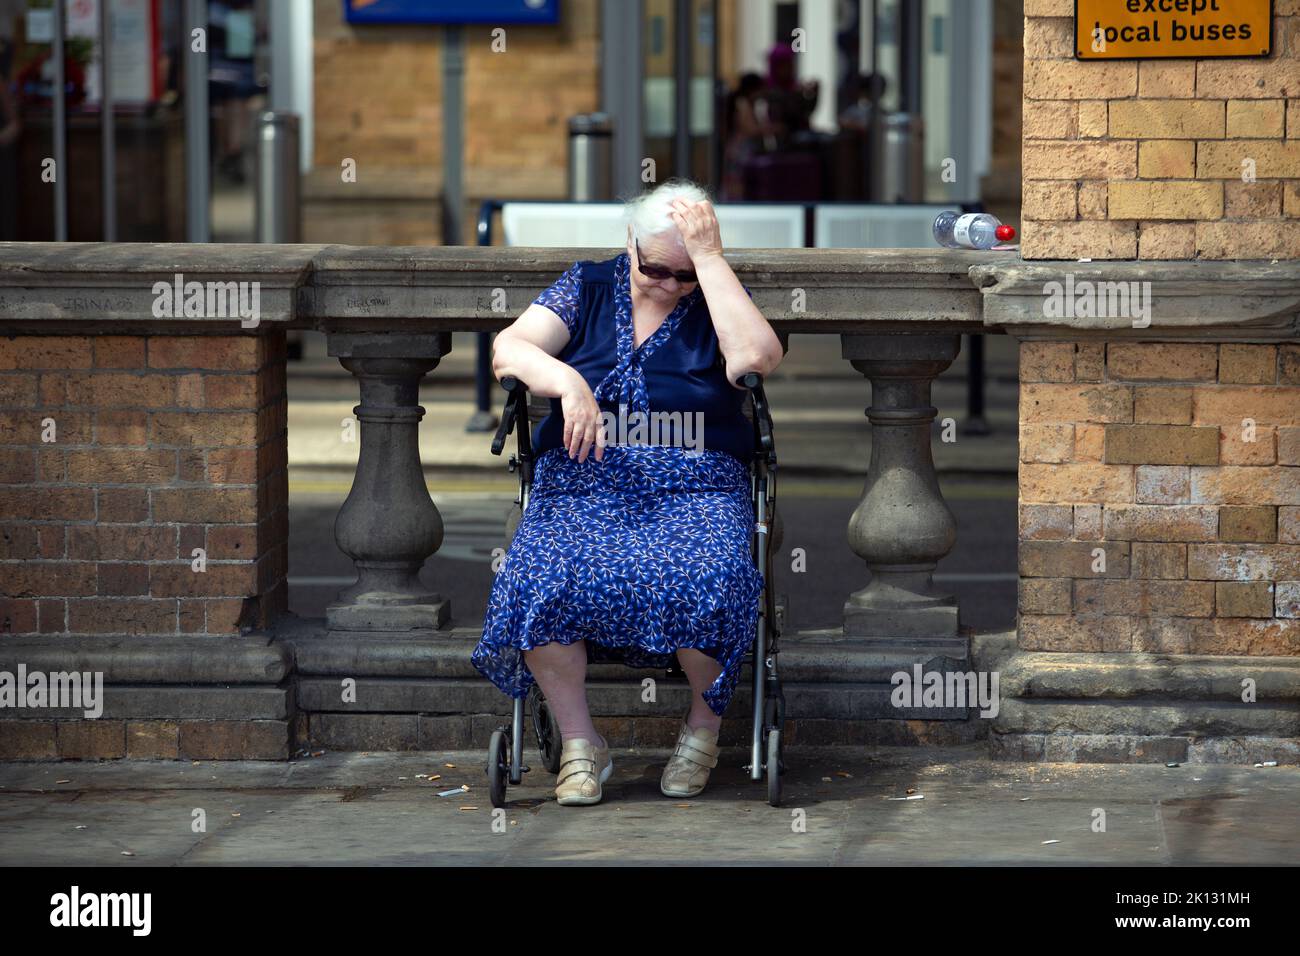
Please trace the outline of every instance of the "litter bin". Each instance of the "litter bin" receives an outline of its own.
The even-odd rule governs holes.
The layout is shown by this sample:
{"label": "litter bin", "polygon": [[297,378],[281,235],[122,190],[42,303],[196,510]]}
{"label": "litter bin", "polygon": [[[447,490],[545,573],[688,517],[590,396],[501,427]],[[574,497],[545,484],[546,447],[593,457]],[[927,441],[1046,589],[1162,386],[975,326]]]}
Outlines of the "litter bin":
{"label": "litter bin", "polygon": [[871,178],[872,188],[871,201],[880,203],[921,202],[924,198],[924,121],[920,115],[898,112],[884,116],[882,136],[883,141],[880,146],[881,160]]}
{"label": "litter bin", "polygon": [[612,118],[604,113],[575,114],[569,121],[568,178],[570,201],[600,201],[613,199],[612,162]]}

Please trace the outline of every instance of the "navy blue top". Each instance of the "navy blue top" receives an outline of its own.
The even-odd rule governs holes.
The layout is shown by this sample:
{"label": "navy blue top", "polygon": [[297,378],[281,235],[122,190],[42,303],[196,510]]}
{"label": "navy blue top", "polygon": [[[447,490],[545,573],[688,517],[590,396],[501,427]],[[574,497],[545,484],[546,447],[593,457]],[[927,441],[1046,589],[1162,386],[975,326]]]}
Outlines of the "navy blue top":
{"label": "navy blue top", "polygon": [[[723,359],[704,296],[699,287],[682,298],[654,334],[634,350],[629,257],[625,252],[610,260],[577,262],[534,300],[559,316],[569,330],[570,340],[556,358],[576,369],[589,384],[601,410],[617,413],[622,403],[628,410],[703,413],[702,448],[727,452],[749,466],[754,452],[753,425],[742,411],[749,392],[728,384]],[[551,412],[535,428],[533,439],[536,455],[563,446],[564,422],[560,398],[551,398]]]}

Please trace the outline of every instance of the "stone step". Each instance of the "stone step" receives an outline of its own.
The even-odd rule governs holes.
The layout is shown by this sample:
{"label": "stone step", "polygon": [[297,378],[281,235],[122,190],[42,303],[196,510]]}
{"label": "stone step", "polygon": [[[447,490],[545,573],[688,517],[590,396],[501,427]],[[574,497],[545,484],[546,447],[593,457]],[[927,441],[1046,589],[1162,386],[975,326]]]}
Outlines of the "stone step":
{"label": "stone step", "polygon": [[[383,634],[370,632],[328,633],[323,627],[306,624],[282,633],[281,642],[291,650],[299,676],[448,678],[479,678],[469,659],[482,633],[473,627]],[[967,636],[952,639],[881,641],[828,636],[828,632],[804,632],[781,637],[779,666],[783,679],[796,682],[857,683],[887,684],[901,670],[913,675],[913,666],[920,663],[925,671],[967,670]],[[656,670],[635,671],[619,663],[593,663],[587,672],[592,680],[620,680],[628,675],[653,676],[664,673]],[[743,673],[748,674],[750,661],[746,658]]]}
{"label": "stone step", "polygon": [[[1300,755],[1300,657],[1240,658],[1122,653],[1054,653],[1013,651],[989,662],[1000,672],[1001,710],[991,724],[990,753],[999,759],[1081,762],[1295,762]],[[1254,702],[1242,701],[1246,690],[1253,692]]]}
{"label": "stone step", "polygon": [[[304,712],[403,714],[510,714],[512,702],[493,685],[479,676],[473,679],[356,678],[354,703],[343,703],[342,678],[304,677],[297,680],[297,707]],[[970,714],[969,708],[928,708],[894,707],[890,699],[895,688],[888,684],[848,683],[824,684],[783,681],[787,715],[821,719],[860,720],[893,719],[930,720],[967,720]],[[643,701],[644,687],[638,678],[619,681],[588,679],[587,694],[592,714],[602,716],[660,716],[685,713],[690,703],[690,690],[684,679],[655,678],[655,701]],[[727,712],[735,718],[749,717],[752,697],[747,684],[738,687]]]}
{"label": "stone step", "polygon": [[115,719],[111,718],[63,720],[6,719],[0,719],[0,759],[35,760],[63,759],[82,760],[116,759],[120,758],[206,760],[286,760],[290,757],[294,721],[287,719]]}
{"label": "stone step", "polygon": [[1023,733],[995,733],[989,735],[989,756],[996,760],[1037,762],[1094,763],[1250,764],[1275,762],[1281,765],[1300,765],[1300,741],[1293,737],[1247,736],[1159,736],[1147,734]]}
{"label": "stone step", "polygon": [[1300,657],[1244,658],[1098,653],[1094,654],[1018,652],[1000,662],[1000,687],[1004,697],[1060,699],[1143,699],[1242,702],[1244,680],[1252,681],[1257,701],[1300,701]]}
{"label": "stone step", "polygon": [[106,684],[245,684],[278,685],[288,676],[293,660],[288,650],[266,635],[242,637],[134,636],[55,636],[39,639],[25,637],[0,640],[0,670],[16,674],[21,663],[28,672],[101,672]]}
{"label": "stone step", "polygon": [[991,728],[997,733],[1019,734],[1147,735],[1176,737],[1187,736],[1227,737],[1300,737],[1300,704],[1292,702],[1250,703],[1200,700],[1174,701],[1163,698],[1088,701],[1014,698],[1004,700]]}
{"label": "stone step", "polygon": [[[412,714],[300,713],[295,722],[296,737],[302,747],[332,751],[438,750],[480,750],[485,753],[492,732],[510,723],[506,716],[495,714],[418,715]],[[986,738],[988,721],[850,720],[793,719],[786,721],[785,740],[786,747],[887,746],[958,746]],[[595,727],[614,747],[670,751],[680,728],[681,715],[626,717],[594,716]],[[728,760],[741,761],[746,757],[753,731],[749,720],[742,717],[724,719],[720,738]],[[530,726],[525,729],[524,747],[525,763],[540,769],[535,737]]]}
{"label": "stone step", "polygon": [[[102,687],[102,712],[94,720],[255,720],[286,720],[289,716],[292,696],[289,687],[272,687],[235,685],[201,687],[106,685]],[[8,719],[31,720],[71,720],[86,719],[86,708],[82,707],[4,707],[3,716]]]}

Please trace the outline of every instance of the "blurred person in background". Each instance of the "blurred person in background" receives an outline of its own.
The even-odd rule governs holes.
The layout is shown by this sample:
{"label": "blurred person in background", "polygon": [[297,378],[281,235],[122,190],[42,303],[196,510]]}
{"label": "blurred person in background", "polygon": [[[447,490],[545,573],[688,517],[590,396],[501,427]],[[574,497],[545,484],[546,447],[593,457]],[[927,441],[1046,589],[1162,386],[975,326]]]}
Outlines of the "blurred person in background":
{"label": "blurred person in background", "polygon": [[723,181],[720,196],[723,201],[735,201],[744,199],[744,167],[749,158],[762,148],[762,139],[765,129],[756,116],[755,100],[763,85],[762,77],[753,72],[742,75],[736,89],[727,95],[725,113],[725,145],[723,157]]}
{"label": "blurred person in background", "polygon": [[246,181],[245,159],[252,119],[251,101],[264,91],[256,82],[253,57],[253,13],[251,0],[226,0],[226,2],[212,2],[209,7],[209,95],[215,122],[215,146],[214,168],[232,183],[241,184]]}
{"label": "blurred person in background", "polygon": [[789,149],[801,133],[809,131],[811,116],[818,102],[819,84],[815,79],[799,83],[796,74],[793,47],[787,43],[773,45],[768,56],[769,71],[765,86],[755,98],[762,105],[757,116],[770,129],[769,148],[775,150]]}
{"label": "blurred person in background", "polygon": [[877,73],[865,73],[851,77],[846,85],[848,104],[838,117],[838,124],[841,128],[865,132],[880,115],[880,105],[886,89],[886,79]]}

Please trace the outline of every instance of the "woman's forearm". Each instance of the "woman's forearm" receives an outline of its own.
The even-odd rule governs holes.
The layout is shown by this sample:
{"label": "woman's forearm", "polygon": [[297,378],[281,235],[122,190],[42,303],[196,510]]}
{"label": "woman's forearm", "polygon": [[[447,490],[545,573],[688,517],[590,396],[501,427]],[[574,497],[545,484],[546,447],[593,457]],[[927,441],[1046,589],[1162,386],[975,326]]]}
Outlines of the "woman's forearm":
{"label": "woman's forearm", "polygon": [[496,335],[493,342],[492,359],[493,374],[499,381],[507,376],[514,376],[523,381],[535,396],[551,398],[561,397],[578,372],[570,366],[523,338],[504,331]]}
{"label": "woman's forearm", "polygon": [[701,289],[706,299],[720,348],[729,363],[729,372],[758,371],[765,376],[780,363],[784,353],[779,338],[749,296],[729,265],[721,255],[712,255],[693,262]]}

